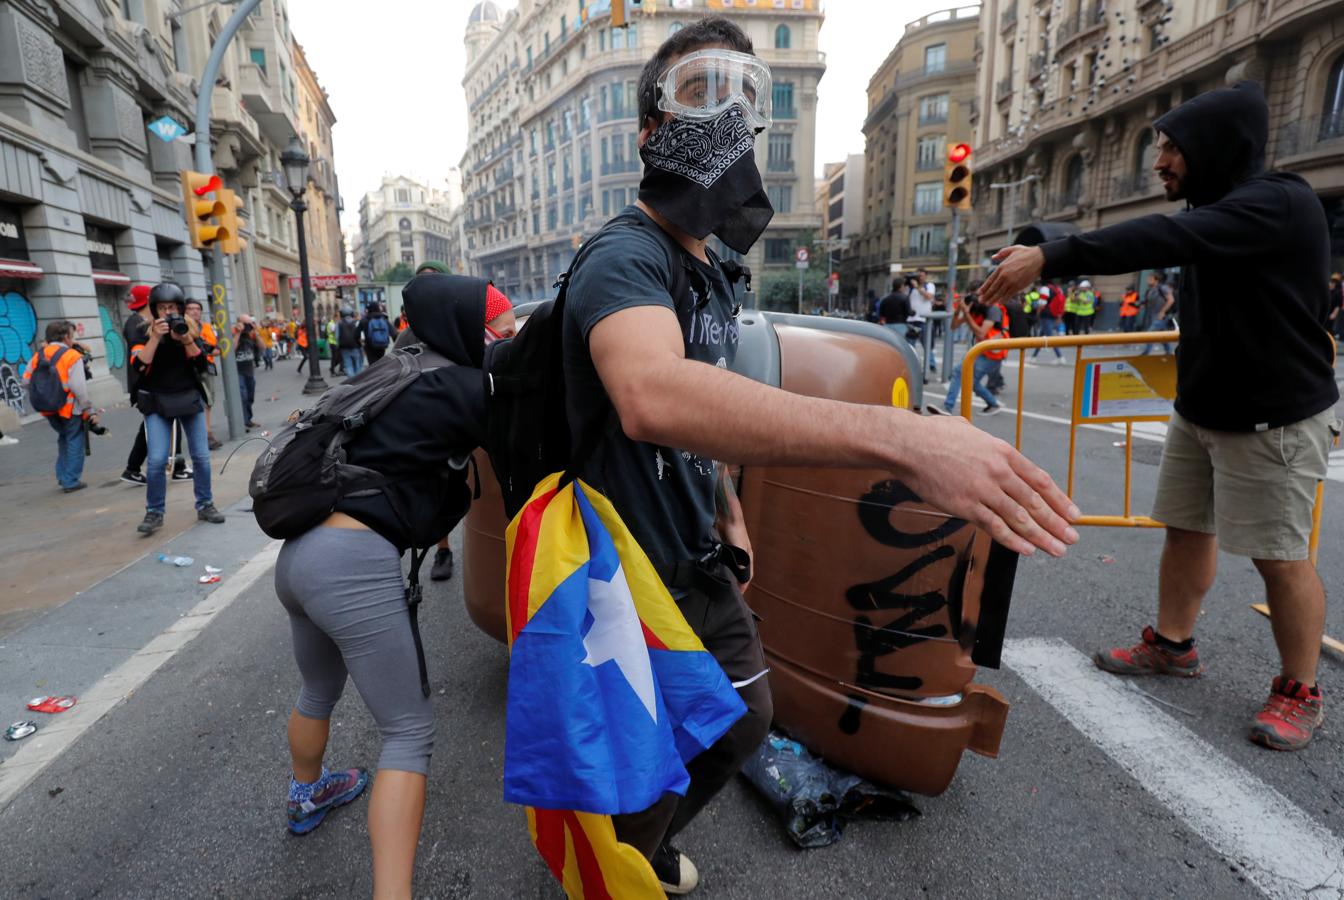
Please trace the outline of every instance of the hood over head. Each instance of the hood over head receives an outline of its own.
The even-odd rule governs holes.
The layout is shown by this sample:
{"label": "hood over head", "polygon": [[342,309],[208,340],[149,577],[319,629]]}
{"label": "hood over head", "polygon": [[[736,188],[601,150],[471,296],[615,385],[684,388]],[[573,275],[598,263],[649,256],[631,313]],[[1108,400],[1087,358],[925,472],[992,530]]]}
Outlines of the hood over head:
{"label": "hood over head", "polygon": [[485,317],[487,280],[465,276],[427,273],[416,277],[404,287],[402,297],[408,323],[418,339],[457,364],[480,368],[484,359]]}
{"label": "hood over head", "polygon": [[447,275],[452,273],[451,269],[445,262],[437,260],[428,260],[420,264],[415,271],[418,274],[428,274],[428,272],[434,272]]}
{"label": "hood over head", "polygon": [[1187,174],[1184,183],[1185,197],[1193,207],[1218,201],[1238,183],[1263,171],[1268,130],[1268,109],[1261,84],[1247,79],[1231,86],[1219,88],[1200,94],[1159,118],[1153,125],[1179,148],[1186,162]]}

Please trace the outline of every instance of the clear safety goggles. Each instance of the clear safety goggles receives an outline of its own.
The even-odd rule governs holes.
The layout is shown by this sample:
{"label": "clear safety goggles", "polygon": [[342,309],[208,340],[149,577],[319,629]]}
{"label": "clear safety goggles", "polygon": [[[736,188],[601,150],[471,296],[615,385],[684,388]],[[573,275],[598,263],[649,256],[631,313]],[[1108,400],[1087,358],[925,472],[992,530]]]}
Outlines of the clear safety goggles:
{"label": "clear safety goggles", "polygon": [[694,52],[678,60],[660,79],[657,107],[682,119],[707,120],[716,117],[737,103],[742,107],[748,124],[758,131],[768,128],[772,121],[772,85],[769,67],[759,58],[749,54],[723,49],[707,49]]}

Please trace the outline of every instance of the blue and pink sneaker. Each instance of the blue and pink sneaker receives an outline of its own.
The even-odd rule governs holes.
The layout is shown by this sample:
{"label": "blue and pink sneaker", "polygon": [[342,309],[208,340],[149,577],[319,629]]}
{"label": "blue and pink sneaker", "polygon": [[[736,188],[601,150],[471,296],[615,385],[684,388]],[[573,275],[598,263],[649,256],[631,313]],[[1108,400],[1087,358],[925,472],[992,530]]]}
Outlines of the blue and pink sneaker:
{"label": "blue and pink sneaker", "polygon": [[288,799],[288,828],[292,833],[300,835],[309,833],[318,827],[330,810],[348,803],[357,798],[368,783],[368,772],[361,768],[353,768],[333,773],[324,768],[320,780],[310,784],[298,783],[291,778]]}

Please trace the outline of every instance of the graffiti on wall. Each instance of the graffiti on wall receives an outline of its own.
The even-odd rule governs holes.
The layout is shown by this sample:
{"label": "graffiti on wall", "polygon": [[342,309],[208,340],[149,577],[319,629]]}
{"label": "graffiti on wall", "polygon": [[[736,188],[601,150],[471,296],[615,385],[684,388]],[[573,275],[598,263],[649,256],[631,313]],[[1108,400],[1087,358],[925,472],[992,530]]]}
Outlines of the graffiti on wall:
{"label": "graffiti on wall", "polygon": [[124,338],[118,331],[107,308],[99,306],[101,325],[105,347],[106,361],[109,369],[115,370],[124,368],[127,360],[127,350]]}
{"label": "graffiti on wall", "polygon": [[33,306],[25,296],[15,291],[0,292],[0,395],[5,403],[22,415],[28,412],[21,380],[24,368],[34,351],[32,346],[37,330],[37,319]]}
{"label": "graffiti on wall", "polygon": [[[949,629],[941,622],[926,621],[948,609],[950,600],[956,599],[957,586],[965,575],[965,560],[958,560],[947,583],[941,579],[917,578],[926,569],[958,555],[949,538],[969,525],[965,520],[948,518],[930,530],[910,533],[894,527],[890,512],[903,504],[921,504],[921,499],[903,483],[893,480],[874,484],[856,506],[865,534],[886,547],[921,551],[920,555],[890,576],[849,587],[845,599],[857,613],[853,621],[857,658],[856,685],[875,690],[913,691],[922,687],[923,679],[912,675],[895,675],[878,671],[879,659],[931,639],[947,638]],[[838,725],[843,733],[854,734],[859,730],[861,711],[867,702],[861,694],[849,694],[849,703]],[[908,590],[912,583],[922,589]]]}

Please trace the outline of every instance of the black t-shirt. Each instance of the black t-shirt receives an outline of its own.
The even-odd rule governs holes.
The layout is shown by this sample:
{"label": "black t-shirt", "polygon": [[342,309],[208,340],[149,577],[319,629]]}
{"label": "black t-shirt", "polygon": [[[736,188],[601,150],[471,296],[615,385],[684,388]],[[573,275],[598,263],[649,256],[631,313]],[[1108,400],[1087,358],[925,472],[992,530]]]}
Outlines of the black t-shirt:
{"label": "black t-shirt", "polygon": [[237,337],[233,353],[237,369],[240,375],[251,376],[255,374],[255,361],[263,355],[264,350],[256,336],[255,330],[248,332],[243,332]]}
{"label": "black t-shirt", "polygon": [[908,294],[897,292],[892,292],[882,298],[878,305],[878,315],[884,324],[902,324],[906,322],[911,312]]}
{"label": "black t-shirt", "polygon": [[[591,329],[609,314],[638,306],[661,306],[676,311],[672,294],[673,266],[682,264],[651,219],[632,205],[621,214],[639,223],[605,232],[594,239],[570,278],[563,324],[567,414],[573,428],[575,443],[606,422],[611,403],[595,368],[587,345]],[[609,497],[645,553],[657,564],[703,557],[712,550],[717,538],[714,534],[716,462],[678,449],[633,441],[619,430],[608,438],[581,472],[583,480]],[[693,261],[711,291],[706,303],[692,312],[682,309],[680,316],[686,359],[726,368],[732,366],[738,346],[739,331],[732,288],[717,266]]]}
{"label": "black t-shirt", "polygon": [[151,364],[146,368],[137,361],[135,366],[140,374],[137,389],[158,393],[169,394],[195,390],[204,394],[200,384],[200,375],[205,371],[207,364],[203,341],[198,337],[195,342],[202,353],[189,358],[182,343],[170,336],[162,336]]}

